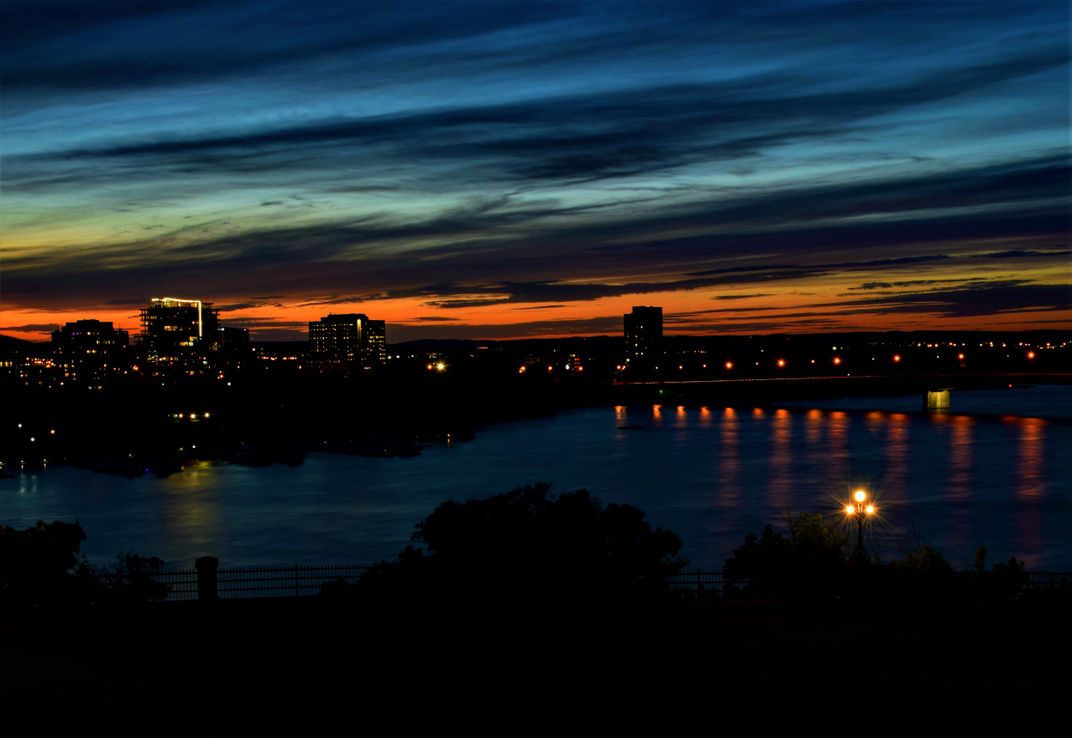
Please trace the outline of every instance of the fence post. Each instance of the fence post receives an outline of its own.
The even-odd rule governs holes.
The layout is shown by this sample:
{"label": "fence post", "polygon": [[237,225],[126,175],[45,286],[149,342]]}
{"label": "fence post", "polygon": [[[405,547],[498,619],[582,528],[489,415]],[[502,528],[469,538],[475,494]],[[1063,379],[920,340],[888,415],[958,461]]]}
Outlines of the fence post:
{"label": "fence post", "polygon": [[295,564],[294,569],[294,573],[295,597],[300,597],[299,582],[299,565]]}
{"label": "fence post", "polygon": [[215,601],[218,597],[218,573],[219,561],[216,557],[207,556],[195,559],[195,568],[197,572],[197,588],[199,601]]}

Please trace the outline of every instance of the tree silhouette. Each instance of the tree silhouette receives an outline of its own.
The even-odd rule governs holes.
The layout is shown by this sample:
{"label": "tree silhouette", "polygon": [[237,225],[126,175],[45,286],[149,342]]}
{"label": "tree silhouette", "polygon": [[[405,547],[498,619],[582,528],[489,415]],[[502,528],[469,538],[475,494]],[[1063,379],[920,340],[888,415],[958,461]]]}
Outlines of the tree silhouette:
{"label": "tree silhouette", "polygon": [[768,525],[763,530],[761,536],[749,533],[743,545],[735,550],[725,564],[724,570],[731,586],[743,589],[751,594],[782,596],[797,599],[826,599],[844,592],[847,572],[847,538],[844,532],[818,514],[801,514],[787,519],[788,537],[782,535]]}
{"label": "tree silhouette", "polygon": [[81,542],[87,537],[78,522],[73,523],[37,521],[35,526],[22,530],[0,525],[0,601],[40,603],[65,601],[77,596],[82,578],[74,576]]}
{"label": "tree silhouette", "polygon": [[164,561],[157,557],[146,557],[135,553],[123,552],[118,555],[114,567],[110,570],[101,570],[99,573],[109,579],[111,584],[107,594],[112,600],[127,602],[140,602],[164,600],[168,594],[168,587],[166,583],[155,581],[154,577],[163,569]]}
{"label": "tree silhouette", "polygon": [[623,595],[645,595],[666,590],[668,577],[682,569],[686,561],[678,555],[682,544],[677,534],[650,526],[641,510],[631,505],[602,504],[585,489],[554,496],[547,484],[541,483],[484,499],[444,502],[416,526],[414,544],[401,553],[398,562],[377,567],[366,578],[371,583],[387,580],[403,581],[413,586],[426,586],[468,597],[589,598]]}

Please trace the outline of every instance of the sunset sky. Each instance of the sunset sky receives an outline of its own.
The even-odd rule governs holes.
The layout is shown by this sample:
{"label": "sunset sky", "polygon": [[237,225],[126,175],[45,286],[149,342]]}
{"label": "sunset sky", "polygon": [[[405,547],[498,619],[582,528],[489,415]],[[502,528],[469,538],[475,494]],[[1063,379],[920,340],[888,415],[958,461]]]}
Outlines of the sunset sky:
{"label": "sunset sky", "polygon": [[669,332],[701,334],[932,328],[1071,328],[1069,6],[1062,0],[919,2],[374,2],[6,0],[0,5],[0,235],[0,333],[40,341],[59,323],[89,316],[137,331],[137,309],[155,295],[204,299],[222,308],[224,324],[249,326],[260,340],[305,338],[306,322],[331,312],[362,312],[387,321],[389,342],[426,337],[496,338],[617,333],[631,305],[663,305]]}

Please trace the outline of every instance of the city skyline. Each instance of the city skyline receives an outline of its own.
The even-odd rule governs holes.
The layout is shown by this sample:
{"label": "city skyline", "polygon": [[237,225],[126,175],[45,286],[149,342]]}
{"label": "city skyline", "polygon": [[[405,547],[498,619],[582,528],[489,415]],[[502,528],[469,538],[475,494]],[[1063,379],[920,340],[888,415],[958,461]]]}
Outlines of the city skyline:
{"label": "city skyline", "polygon": [[249,328],[254,340],[304,340],[308,323],[330,313],[366,313],[388,322],[392,343],[421,337],[494,339],[616,334],[633,305],[663,305],[667,335],[927,329],[1069,329],[1069,8],[1050,2],[841,3],[801,0],[709,8],[705,4],[435,3],[393,7],[240,3],[5,3],[2,9],[3,202],[2,334],[40,341],[65,322],[91,317],[134,333],[140,307],[153,295],[183,294],[215,304],[224,323]]}

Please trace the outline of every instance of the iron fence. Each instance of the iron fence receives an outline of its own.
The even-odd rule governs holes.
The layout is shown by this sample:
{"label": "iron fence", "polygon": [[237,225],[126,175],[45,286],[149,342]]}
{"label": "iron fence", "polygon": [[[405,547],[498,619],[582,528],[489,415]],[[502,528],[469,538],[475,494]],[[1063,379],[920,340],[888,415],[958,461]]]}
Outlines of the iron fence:
{"label": "iron fence", "polygon": [[[222,567],[217,570],[216,595],[222,599],[297,597],[316,596],[324,585],[336,581],[356,584],[371,566],[367,564],[336,564],[331,565],[254,566],[250,567]],[[668,583],[673,590],[706,597],[723,597],[733,591],[748,587],[746,582],[731,582],[722,570],[693,569],[671,576]],[[192,568],[157,572],[152,575],[153,581],[168,585],[167,601],[198,599],[198,573]],[[1038,592],[1047,593],[1065,591],[1072,595],[1072,571],[1039,571],[1023,571],[1021,591],[1025,593]],[[958,572],[963,581],[978,575],[973,570]]]}
{"label": "iron fence", "polygon": [[1072,571],[1048,571],[1040,570],[1024,572],[1026,579],[1026,588],[1029,590],[1050,591],[1055,590],[1072,590]]}
{"label": "iron fence", "polygon": [[701,570],[697,569],[683,572],[668,578],[671,589],[693,593],[697,595],[716,596],[722,596],[726,593],[727,579],[723,571],[719,570]]}
{"label": "iron fence", "polygon": [[153,581],[167,586],[167,600],[192,600],[197,599],[198,589],[197,571],[193,568],[185,569],[168,570],[154,573]]}
{"label": "iron fence", "polygon": [[350,565],[340,564],[336,565],[297,565],[285,567],[242,567],[220,568],[218,572],[218,597],[225,599],[279,597],[296,597],[317,595],[324,584],[340,581],[352,584],[358,582],[370,566],[360,564]]}

